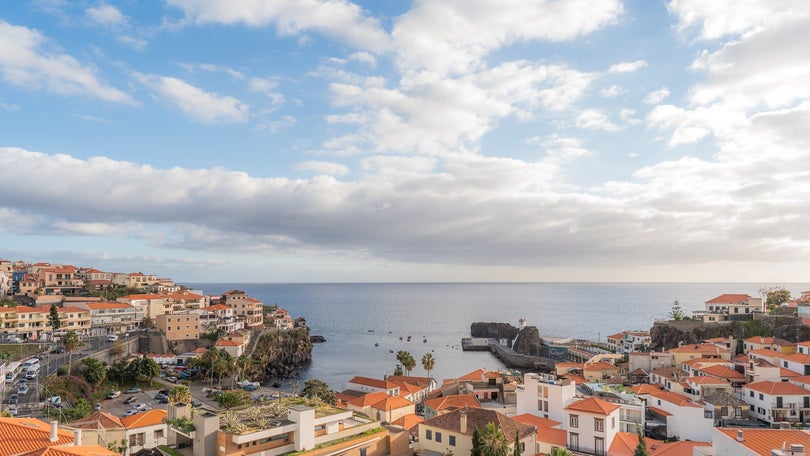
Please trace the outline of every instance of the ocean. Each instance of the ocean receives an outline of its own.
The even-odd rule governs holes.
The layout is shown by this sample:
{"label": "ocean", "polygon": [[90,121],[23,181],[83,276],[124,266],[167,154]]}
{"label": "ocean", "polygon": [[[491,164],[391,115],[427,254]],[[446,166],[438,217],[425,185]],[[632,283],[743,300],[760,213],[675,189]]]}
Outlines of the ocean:
{"label": "ocean", "polygon": [[[348,284],[186,283],[188,287],[214,296],[233,289],[244,290],[249,296],[287,309],[293,318],[304,316],[313,334],[325,336],[327,343],[314,344],[312,361],[296,381],[318,378],[328,383],[333,389],[342,390],[353,376],[360,375],[379,378],[392,373],[396,365],[395,353],[400,350],[409,351],[418,362],[410,375],[425,376],[420,360],[429,351],[437,361],[431,375],[439,380],[456,377],[479,368],[494,370],[503,369],[504,365],[488,352],[461,352],[461,338],[470,336],[470,325],[474,322],[505,322],[517,326],[521,317],[526,319],[526,324],[538,327],[541,336],[570,337],[604,341],[606,336],[626,330],[649,330],[656,319],[665,319],[676,298],[685,312],[704,308],[704,302],[724,293],[746,293],[755,297],[761,296],[759,289],[774,284],[730,283],[354,283]],[[781,284],[797,296],[810,284]]]}

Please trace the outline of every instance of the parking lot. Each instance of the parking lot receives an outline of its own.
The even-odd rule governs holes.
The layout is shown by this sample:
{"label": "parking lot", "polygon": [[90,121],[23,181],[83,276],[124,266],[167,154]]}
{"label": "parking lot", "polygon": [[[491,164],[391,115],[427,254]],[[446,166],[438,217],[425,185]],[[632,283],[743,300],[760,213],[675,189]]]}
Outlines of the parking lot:
{"label": "parking lot", "polygon": [[[169,404],[161,404],[153,397],[162,389],[170,389],[168,386],[160,389],[149,389],[136,392],[126,393],[122,391],[120,396],[113,399],[104,399],[99,402],[102,411],[120,417],[124,417],[127,411],[133,409],[138,405],[144,405],[145,410],[158,409],[166,410]],[[128,400],[132,403],[127,404]]]}

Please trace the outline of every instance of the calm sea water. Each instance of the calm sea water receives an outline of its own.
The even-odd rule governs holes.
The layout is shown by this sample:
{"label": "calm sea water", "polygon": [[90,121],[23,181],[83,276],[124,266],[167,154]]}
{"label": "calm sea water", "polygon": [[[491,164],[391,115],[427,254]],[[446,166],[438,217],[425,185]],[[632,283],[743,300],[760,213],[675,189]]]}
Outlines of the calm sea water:
{"label": "calm sea water", "polygon": [[[437,361],[432,375],[439,380],[459,376],[479,368],[500,369],[504,366],[488,352],[461,352],[460,338],[469,337],[471,322],[507,322],[517,326],[519,317],[526,318],[527,324],[538,327],[541,336],[572,337],[603,341],[607,335],[627,330],[648,330],[656,319],[665,318],[676,298],[686,312],[705,308],[703,303],[723,293],[746,293],[755,297],[760,296],[759,289],[770,284],[732,283],[456,283],[314,284],[206,283],[184,284],[214,296],[235,288],[268,304],[276,304],[288,310],[293,317],[305,316],[313,334],[323,335],[328,341],[314,346],[312,363],[302,371],[300,379],[318,378],[327,382],[334,389],[341,390],[354,375],[377,377],[392,373],[396,363],[395,352],[407,349],[418,361],[411,375],[426,375],[419,362],[424,353],[431,352]],[[803,290],[810,290],[810,284],[783,284],[796,296]]]}

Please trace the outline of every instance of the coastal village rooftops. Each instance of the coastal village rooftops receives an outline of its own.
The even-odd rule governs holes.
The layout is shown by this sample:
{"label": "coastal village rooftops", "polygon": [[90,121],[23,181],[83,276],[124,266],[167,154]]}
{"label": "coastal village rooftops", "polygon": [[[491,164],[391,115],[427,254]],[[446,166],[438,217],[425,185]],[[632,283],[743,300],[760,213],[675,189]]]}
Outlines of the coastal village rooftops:
{"label": "coastal village rooftops", "polygon": [[433,380],[429,377],[403,376],[389,375],[387,379],[391,382],[398,383],[406,383],[424,388],[428,388]]}
{"label": "coastal village rooftops", "polygon": [[538,443],[543,443],[564,448],[567,444],[567,431],[558,427],[563,423],[552,420],[527,413],[519,415],[513,417],[513,419],[519,422],[530,426],[534,426],[537,430],[536,438]]}
{"label": "coastal village rooftops", "polygon": [[428,407],[439,412],[459,409],[464,408],[480,408],[481,406],[479,401],[475,395],[471,394],[464,394],[462,395],[452,395],[428,400],[424,403]]}
{"label": "coastal village rooftops", "polygon": [[534,426],[538,428],[555,428],[561,426],[562,423],[554,420],[537,416],[529,413],[524,413],[526,414],[517,415],[512,418],[520,422],[525,424]]}
{"label": "coastal village rooftops", "polygon": [[156,294],[132,294],[130,295],[124,296],[119,299],[124,300],[131,301],[136,300],[145,300],[160,299],[164,299],[164,296]]}
{"label": "coastal village rooftops", "polygon": [[564,408],[567,410],[577,411],[603,415],[607,415],[620,408],[620,406],[594,397],[584,399],[573,403]]}
{"label": "coastal village rooftops", "polygon": [[782,339],[776,337],[768,336],[769,337],[761,336],[755,336],[743,340],[749,343],[768,345],[782,345],[795,346],[796,344],[792,342]]}
{"label": "coastal village rooftops", "polygon": [[144,427],[162,424],[164,419],[167,418],[167,411],[158,409],[148,410],[148,411],[121,418],[121,421],[127,429],[130,429]]}
{"label": "coastal village rooftops", "polygon": [[[633,456],[636,448],[639,443],[638,434],[627,432],[617,432],[609,449],[608,454],[612,456]],[[649,438],[645,438],[645,444],[649,454],[652,452],[652,447],[663,442],[659,440],[654,439],[647,437]]]}
{"label": "coastal village rooftops", "polygon": [[342,397],[347,403],[361,408],[370,407],[384,400],[389,397],[386,392],[381,391],[369,393],[350,398],[348,397]]}
{"label": "coastal village rooftops", "polygon": [[767,348],[763,348],[759,349],[751,350],[747,353],[749,357],[779,357],[783,356],[781,353]]}
{"label": "coastal village rooftops", "polygon": [[90,309],[93,310],[120,309],[132,309],[133,307],[129,304],[118,302],[89,302],[84,304]]}
{"label": "coastal village rooftops", "polygon": [[[441,415],[437,416],[425,421],[422,425],[427,425],[450,432],[472,436],[476,429],[482,429],[489,423],[493,423],[502,430],[504,435],[514,436],[518,434],[520,438],[532,435],[536,432],[534,426],[526,425],[493,410],[470,408],[464,408]],[[462,414],[465,414],[466,418],[465,429],[462,430]]]}
{"label": "coastal village rooftops", "polygon": [[745,384],[745,388],[766,394],[778,396],[793,395],[810,395],[810,391],[803,388],[792,383],[777,381],[762,381],[758,382]]}
{"label": "coastal village rooftops", "polygon": [[73,433],[56,427],[56,440],[51,442],[52,425],[35,418],[10,418],[0,417],[0,456],[8,456],[22,454],[50,446],[72,443],[74,439]]}
{"label": "coastal village rooftops", "polygon": [[650,394],[661,391],[661,385],[641,384],[631,387],[631,392],[637,395],[641,395]]}
{"label": "coastal village rooftops", "polygon": [[708,376],[693,376],[687,378],[686,381],[693,384],[698,385],[731,385],[728,381]]}
{"label": "coastal village rooftops", "polygon": [[110,429],[123,428],[125,427],[120,418],[114,415],[100,411],[94,411],[84,418],[69,423],[66,425],[72,428],[89,429],[101,430],[102,429]]}
{"label": "coastal village rooftops", "polygon": [[84,445],[76,446],[70,445],[68,446],[54,446],[30,452],[24,454],[24,456],[118,456],[120,454],[99,445]]}
{"label": "coastal village rooftops", "polygon": [[701,344],[688,344],[681,347],[677,347],[669,350],[670,353],[697,353],[709,355],[710,354],[716,354],[729,353],[729,350],[727,348],[716,346],[718,345],[707,343]]}
{"label": "coastal village rooftops", "polygon": [[583,370],[587,371],[598,370],[614,370],[618,368],[610,363],[602,361],[598,361],[600,362],[588,363],[585,364]]}
{"label": "coastal village rooftops", "polygon": [[410,433],[413,433],[416,428],[418,424],[424,422],[424,418],[412,413],[412,414],[405,415],[395,420],[390,424],[394,425],[399,426],[403,428]]}
{"label": "coastal village rooftops", "polygon": [[390,396],[386,395],[384,399],[373,404],[372,407],[379,410],[387,411],[394,410],[414,405],[414,403],[408,400],[401,396]]}
{"label": "coastal village rooftops", "polygon": [[215,305],[207,306],[202,309],[210,312],[211,311],[225,310],[229,310],[232,308],[228,306],[223,304],[213,304]]}
{"label": "coastal village rooftops", "polygon": [[716,428],[716,432],[720,432],[728,438],[738,442],[742,446],[757,455],[764,456],[770,456],[772,450],[779,449],[783,447],[790,448],[790,445],[802,445],[806,448],[810,447],[810,434],[804,431],[789,429],[762,429],[748,428],[744,429],[726,428]]}
{"label": "coastal village rooftops", "polygon": [[219,339],[215,344],[215,346],[226,346],[237,347],[242,345],[244,345],[240,343],[232,340],[227,340]]}
{"label": "coastal village rooftops", "polygon": [[747,303],[752,297],[747,294],[723,294],[706,302],[706,304],[738,304]]}

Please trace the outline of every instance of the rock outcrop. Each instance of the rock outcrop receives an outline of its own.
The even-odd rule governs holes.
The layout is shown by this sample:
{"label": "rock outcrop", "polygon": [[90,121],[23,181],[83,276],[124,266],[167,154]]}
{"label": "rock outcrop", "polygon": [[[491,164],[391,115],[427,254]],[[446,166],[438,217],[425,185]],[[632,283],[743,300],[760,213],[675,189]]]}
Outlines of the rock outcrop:
{"label": "rock outcrop", "polygon": [[801,319],[791,316],[764,316],[752,321],[734,321],[725,323],[704,323],[700,321],[680,321],[656,322],[650,330],[653,350],[664,350],[675,347],[681,343],[686,344],[699,343],[704,340],[719,337],[733,337],[738,340],[755,336],[773,336],[792,341],[803,340],[810,338],[810,328],[801,325]]}
{"label": "rock outcrop", "polygon": [[514,342],[513,350],[518,353],[531,356],[541,356],[541,340],[538,328],[534,326],[526,326],[520,330]]}
{"label": "rock outcrop", "polygon": [[517,335],[519,331],[519,329],[507,323],[485,322],[475,322],[471,324],[471,336],[475,338],[484,338],[507,339],[511,345],[511,343]]}
{"label": "rock outcrop", "polygon": [[253,352],[252,357],[264,367],[264,377],[287,378],[295,376],[298,370],[312,360],[312,344],[307,327],[291,330],[278,332],[274,331],[266,331],[260,335]]}

